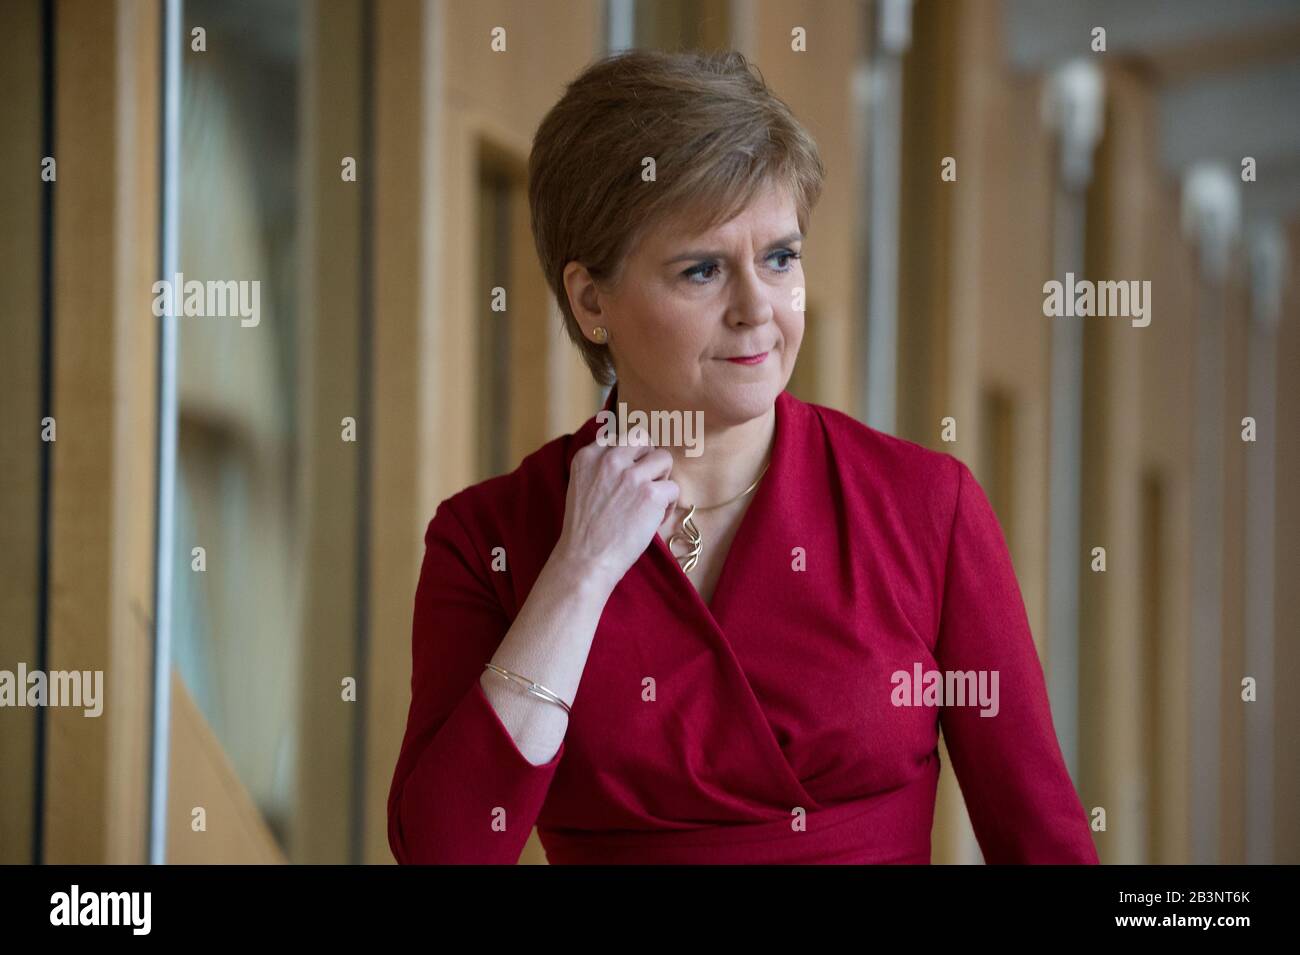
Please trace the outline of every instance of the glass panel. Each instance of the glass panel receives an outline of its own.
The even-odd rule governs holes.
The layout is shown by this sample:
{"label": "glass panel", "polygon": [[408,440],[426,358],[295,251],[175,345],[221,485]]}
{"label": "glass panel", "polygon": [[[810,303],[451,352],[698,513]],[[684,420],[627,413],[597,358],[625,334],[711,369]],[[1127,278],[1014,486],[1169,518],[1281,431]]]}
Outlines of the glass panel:
{"label": "glass panel", "polygon": [[635,14],[635,45],[640,48],[670,50],[703,49],[715,50],[728,48],[730,44],[730,0],[637,0]]}
{"label": "glass panel", "polygon": [[[363,571],[358,526],[365,427],[359,384],[364,327],[360,274],[361,188],[340,176],[340,155],[361,155],[363,34],[358,3],[314,4],[291,0],[186,0],[181,114],[178,463],[174,547],[173,657],[193,706],[220,745],[216,754],[172,753],[172,773],[234,774],[226,783],[235,803],[251,800],[267,827],[245,827],[237,854],[259,859],[277,848],[292,862],[351,862],[355,838],[351,779],[358,770],[358,707],[343,696],[343,682],[354,675],[360,633],[356,583]],[[339,58],[319,52],[332,41],[350,52]],[[342,87],[322,96],[326,72]],[[197,27],[204,29],[204,51],[194,50]],[[186,860],[203,853],[186,843]]]}
{"label": "glass panel", "polygon": [[[47,362],[50,320],[47,267],[49,263],[47,216],[51,188],[41,183],[41,157],[53,154],[47,142],[49,93],[44,81],[47,52],[40,0],[18,0],[0,6],[0,119],[6,143],[0,154],[0,298],[0,406],[11,425],[0,430],[0,602],[0,671],[9,671],[19,693],[26,688],[16,679],[22,665],[29,672],[44,669],[44,536],[50,445],[42,421],[49,411]],[[41,773],[37,743],[42,708],[5,706],[0,715],[0,864],[39,863],[37,795]]]}
{"label": "glass panel", "polygon": [[993,387],[983,389],[982,406],[981,452],[980,457],[981,472],[979,479],[1000,523],[1009,547],[1014,551],[1016,544],[1014,517],[1016,494],[1014,483],[1015,441],[1014,407],[1011,398],[1001,389]]}
{"label": "glass panel", "polygon": [[[1166,595],[1165,574],[1169,556],[1165,545],[1167,496],[1163,474],[1149,469],[1140,478],[1139,498],[1140,596],[1140,631],[1142,643],[1139,662],[1141,669],[1139,685],[1149,689],[1144,693],[1142,710],[1137,716],[1140,721],[1144,775],[1140,783],[1138,808],[1143,819],[1158,820],[1161,806],[1159,785],[1166,764],[1169,729],[1162,715],[1162,704],[1167,698],[1167,666],[1162,670],[1161,651],[1165,639]],[[1138,836],[1145,844],[1138,858],[1153,864],[1165,864],[1167,852],[1161,841],[1163,827],[1152,823]]]}
{"label": "glass panel", "polygon": [[500,474],[515,466],[509,461],[511,424],[509,419],[511,380],[510,317],[520,303],[508,302],[506,311],[496,310],[496,289],[510,289],[510,186],[507,177],[488,163],[481,163],[479,178],[478,217],[481,319],[478,324],[478,379],[479,383],[478,466],[480,480]]}
{"label": "glass panel", "polygon": [[792,395],[804,401],[818,403],[817,384],[819,374],[818,361],[818,340],[821,333],[821,326],[817,319],[813,306],[807,304],[804,314],[804,330],[801,342],[786,390]]}

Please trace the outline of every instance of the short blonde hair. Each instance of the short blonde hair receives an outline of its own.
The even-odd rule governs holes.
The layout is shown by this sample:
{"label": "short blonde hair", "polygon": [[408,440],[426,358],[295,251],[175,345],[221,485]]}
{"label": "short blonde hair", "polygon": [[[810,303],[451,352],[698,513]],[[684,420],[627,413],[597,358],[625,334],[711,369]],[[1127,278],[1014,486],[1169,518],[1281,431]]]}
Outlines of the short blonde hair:
{"label": "short blonde hair", "polygon": [[[757,68],[737,51],[718,52],[631,50],[594,62],[572,81],[542,121],[533,139],[527,174],[532,230],[543,271],[562,313],[566,328],[598,383],[609,386],[615,377],[609,349],[586,338],[572,311],[562,276],[568,262],[581,262],[597,282],[617,283],[627,253],[646,232],[668,221],[680,221],[683,227],[698,233],[730,220],[770,181],[787,186],[795,202],[800,230],[807,234],[809,217],[821,194],[826,173],[815,142],[784,103],[770,91]],[[655,182],[642,181],[643,158],[654,158]]]}

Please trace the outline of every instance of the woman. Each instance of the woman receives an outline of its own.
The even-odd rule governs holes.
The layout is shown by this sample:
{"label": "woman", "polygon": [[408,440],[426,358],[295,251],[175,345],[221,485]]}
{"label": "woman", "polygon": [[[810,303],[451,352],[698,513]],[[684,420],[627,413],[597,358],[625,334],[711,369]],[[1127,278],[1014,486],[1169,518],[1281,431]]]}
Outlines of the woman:
{"label": "woman", "polygon": [[813,141],[740,55],[631,52],[598,62],[572,83],[538,129],[530,158],[530,203],[537,250],[570,334],[598,381],[613,385],[604,410],[669,414],[703,423],[702,453],[639,429],[610,440],[605,415],[538,449],[513,472],[465,489],[442,503],[428,526],[414,619],[412,701],[388,803],[390,845],[398,862],[515,863],[535,824],[551,863],[929,863],[941,726],[986,862],[1097,862],[1089,828],[1054,735],[1043,678],[1009,555],[989,503],[965,464],[785,393],[803,335],[801,248],[825,173]]}

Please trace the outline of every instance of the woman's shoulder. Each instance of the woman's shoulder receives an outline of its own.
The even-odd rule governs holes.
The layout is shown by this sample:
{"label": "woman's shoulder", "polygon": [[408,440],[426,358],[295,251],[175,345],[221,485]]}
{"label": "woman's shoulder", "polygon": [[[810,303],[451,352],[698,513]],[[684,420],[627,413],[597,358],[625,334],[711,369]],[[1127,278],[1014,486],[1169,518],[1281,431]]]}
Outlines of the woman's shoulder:
{"label": "woman's shoulder", "polygon": [[839,497],[851,511],[872,514],[873,526],[892,528],[900,541],[919,546],[929,557],[940,561],[947,551],[959,512],[988,507],[983,493],[966,463],[956,456],[876,429],[845,413],[826,406],[804,403],[808,420],[820,428],[840,491]]}
{"label": "woman's shoulder", "polygon": [[963,479],[967,466],[952,453],[930,448],[916,442],[879,430],[844,412],[829,406],[803,401],[790,395],[790,400],[809,424],[820,429],[827,444],[836,457],[885,484],[895,486],[913,496],[923,488],[932,488],[942,497],[953,497]]}

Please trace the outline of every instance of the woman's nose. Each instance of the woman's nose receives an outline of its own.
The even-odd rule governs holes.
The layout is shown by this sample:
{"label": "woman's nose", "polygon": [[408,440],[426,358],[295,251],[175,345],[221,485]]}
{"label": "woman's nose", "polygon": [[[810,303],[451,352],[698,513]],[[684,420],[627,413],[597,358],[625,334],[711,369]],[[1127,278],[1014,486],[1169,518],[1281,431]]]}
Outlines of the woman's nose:
{"label": "woman's nose", "polygon": [[773,291],[766,287],[751,268],[737,273],[731,305],[728,311],[728,321],[734,324],[759,325],[772,321],[774,314],[770,295]]}

